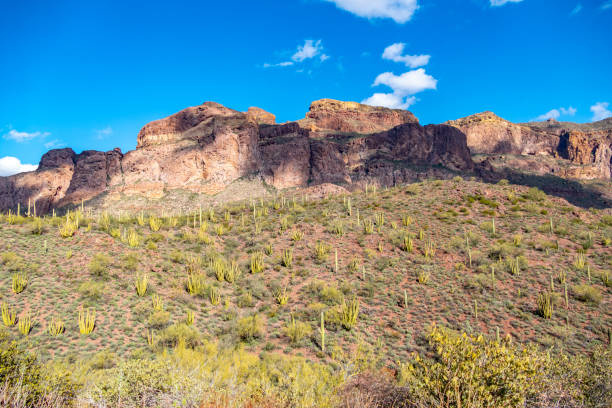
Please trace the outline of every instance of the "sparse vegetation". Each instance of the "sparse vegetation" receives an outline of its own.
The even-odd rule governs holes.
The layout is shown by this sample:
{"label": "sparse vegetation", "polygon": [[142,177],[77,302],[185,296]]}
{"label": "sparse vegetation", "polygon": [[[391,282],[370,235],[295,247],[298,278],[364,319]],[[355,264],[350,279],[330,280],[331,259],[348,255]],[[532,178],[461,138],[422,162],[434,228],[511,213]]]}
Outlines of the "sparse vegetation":
{"label": "sparse vegetation", "polygon": [[[608,210],[585,210],[534,190],[510,184],[488,185],[467,178],[376,189],[320,199],[287,196],[227,204],[210,209],[192,208],[178,213],[92,214],[85,208],[59,216],[0,216],[0,279],[3,327],[0,331],[2,359],[10,354],[21,364],[35,364],[46,385],[71,383],[68,395],[98,406],[143,405],[214,406],[233,377],[231,396],[223,393],[224,406],[269,406],[338,407],[355,382],[363,392],[366,377],[375,376],[387,394],[398,393],[397,403],[422,403],[423,407],[445,406],[484,407],[554,406],[561,398],[543,405],[542,398],[560,398],[562,386],[567,407],[594,407],[610,399],[606,381],[610,376],[608,326],[612,319],[610,273],[612,223],[607,223]],[[26,347],[38,356],[29,363]],[[56,233],[70,224],[70,235]]]}

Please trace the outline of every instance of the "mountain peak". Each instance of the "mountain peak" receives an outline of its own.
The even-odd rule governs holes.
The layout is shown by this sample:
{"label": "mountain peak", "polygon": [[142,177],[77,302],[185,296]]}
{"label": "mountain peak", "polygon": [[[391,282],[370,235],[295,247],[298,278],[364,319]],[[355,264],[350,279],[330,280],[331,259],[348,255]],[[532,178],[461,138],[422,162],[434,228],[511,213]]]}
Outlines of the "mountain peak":
{"label": "mountain peak", "polygon": [[311,103],[310,108],[305,118],[299,121],[300,126],[317,132],[364,133],[370,133],[388,130],[396,126],[407,123],[412,123],[419,124],[418,119],[410,112],[406,110],[396,109],[392,109],[384,107],[376,107],[355,102],[330,99],[321,99]]}

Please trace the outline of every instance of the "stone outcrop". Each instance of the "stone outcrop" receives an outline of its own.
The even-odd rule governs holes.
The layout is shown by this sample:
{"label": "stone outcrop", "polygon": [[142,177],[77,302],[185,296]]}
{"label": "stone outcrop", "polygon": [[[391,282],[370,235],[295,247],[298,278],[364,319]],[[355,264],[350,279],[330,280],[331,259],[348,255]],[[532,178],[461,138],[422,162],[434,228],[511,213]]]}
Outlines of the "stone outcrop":
{"label": "stone outcrop", "polygon": [[[275,116],[259,108],[249,108],[247,112],[240,112],[212,102],[188,108],[168,117],[145,124],[137,136],[137,148],[124,154],[118,149],[107,152],[87,151],[77,154],[70,149],[52,150],[43,156],[37,171],[0,178],[0,209],[5,210],[35,199],[39,212],[100,197],[108,197],[111,201],[123,197],[162,198],[172,191],[212,194],[219,193],[242,178],[255,177],[276,188],[302,188],[310,190],[319,185],[318,191],[342,191],[369,183],[390,185],[431,177],[449,177],[459,172],[478,174],[485,169],[493,169],[493,161],[476,167],[470,153],[530,155],[553,157],[570,162],[583,169],[582,176],[590,169],[589,177],[610,177],[610,131],[603,129],[587,132],[512,124],[490,113],[480,114],[446,124],[422,126],[411,112],[325,99],[313,102],[305,119],[276,125]],[[548,171],[560,174],[575,175],[566,169],[564,174],[553,162]]]}
{"label": "stone outcrop", "polygon": [[547,131],[522,126],[503,119],[491,112],[484,112],[460,119],[446,122],[450,126],[456,127],[466,135],[468,145],[472,153],[481,154],[516,154],[523,155],[554,154],[558,143]]}
{"label": "stone outcrop", "polygon": [[[612,165],[610,160],[612,153],[612,121],[606,120],[590,124],[576,124],[556,121],[552,119],[547,121],[519,124],[512,123],[497,116],[491,112],[484,112],[446,123],[462,131],[467,136],[467,143],[472,153],[488,155],[512,155],[517,156],[504,160],[514,168],[541,174],[553,173],[562,177],[585,179],[593,179],[597,178],[608,179],[612,178]],[[533,160],[527,156],[547,156],[555,161]]]}
{"label": "stone outcrop", "polygon": [[320,131],[324,132],[357,133],[367,134],[384,131],[405,123],[418,123],[417,119],[411,112],[404,110],[392,109],[381,107],[374,107],[353,102],[346,102],[329,99],[323,99],[312,103],[305,119],[299,120],[300,126],[315,132]]}
{"label": "stone outcrop", "polygon": [[559,142],[558,151],[560,157],[568,160],[574,164],[580,165],[573,175],[568,176],[579,178],[612,178],[612,130],[606,131],[593,131],[589,132],[575,131],[565,131],[561,133]]}
{"label": "stone outcrop", "polygon": [[271,125],[276,123],[276,119],[275,115],[257,107],[249,107],[246,113],[249,120],[253,121],[258,124],[266,124]]}
{"label": "stone outcrop", "polygon": [[294,122],[280,125],[260,127],[259,147],[261,155],[260,172],[265,182],[277,188],[285,188],[308,185],[310,177],[311,143],[308,131],[302,128]]}
{"label": "stone outcrop", "polygon": [[85,151],[78,155],[70,148],[52,150],[43,155],[37,170],[33,172],[23,173],[8,177],[0,177],[0,209],[16,208],[18,203],[23,206],[30,202],[36,202],[37,212],[46,213],[52,208],[89,199],[106,191],[109,186],[109,180],[112,176],[121,172],[121,152],[118,148],[109,152]]}

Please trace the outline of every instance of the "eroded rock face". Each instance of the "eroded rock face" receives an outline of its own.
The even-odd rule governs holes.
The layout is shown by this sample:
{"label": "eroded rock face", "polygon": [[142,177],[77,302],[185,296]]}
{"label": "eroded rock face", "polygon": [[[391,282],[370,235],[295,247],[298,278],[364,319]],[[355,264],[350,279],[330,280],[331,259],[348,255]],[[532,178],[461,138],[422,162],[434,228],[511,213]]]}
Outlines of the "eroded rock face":
{"label": "eroded rock face", "polygon": [[187,190],[197,193],[216,194],[238,179],[247,176],[259,177],[276,188],[306,187],[332,183],[348,188],[371,182],[388,185],[430,177],[447,177],[453,171],[470,172],[474,170],[465,135],[455,127],[444,125],[421,126],[411,112],[366,106],[351,102],[321,100],[313,103],[304,120],[276,125],[274,115],[257,108],[251,108],[246,112],[240,112],[212,102],[189,108],[163,119],[146,124],[139,133],[137,148],[123,155],[118,149],[109,152],[85,151],[77,155],[70,149],[55,150],[43,155],[38,171],[0,179],[0,207],[6,210],[35,197],[41,211],[102,196],[114,200],[126,195],[160,199],[170,190]]}
{"label": "eroded rock face", "polygon": [[361,137],[347,138],[341,136],[336,138],[327,137],[311,142],[311,182],[316,183],[328,183],[351,184],[367,179],[387,186],[415,179],[413,166],[426,166],[439,165],[451,170],[470,172],[475,168],[464,135],[455,128],[444,125],[430,125],[423,127],[416,123],[407,123],[385,131]]}
{"label": "eroded rock face", "polygon": [[417,119],[411,112],[404,110],[391,109],[380,107],[374,107],[353,102],[346,102],[329,99],[322,99],[312,103],[305,119],[299,121],[301,126],[312,131],[351,132],[352,133],[372,133],[384,131],[405,123],[418,123]]}
{"label": "eroded rock face", "polygon": [[232,119],[243,119],[246,117],[242,113],[225,107],[215,102],[205,102],[203,105],[187,108],[175,114],[160,120],[156,120],[145,125],[140,131],[137,138],[137,148],[171,143],[183,140],[196,140],[203,135],[210,132],[214,127],[219,125],[211,122],[231,122]]}
{"label": "eroded rock face", "polygon": [[64,196],[57,205],[76,203],[82,200],[88,200],[104,192],[110,184],[112,178],[121,174],[121,162],[123,155],[119,149],[107,152],[103,152],[91,150],[85,151],[80,154],[75,156],[75,163],[69,187]]}
{"label": "eroded rock face", "polygon": [[275,115],[257,107],[250,107],[246,113],[249,120],[253,121],[258,124],[266,124],[271,125],[276,123],[276,119]]}
{"label": "eroded rock face", "polygon": [[445,123],[451,126],[456,127],[466,135],[468,145],[472,153],[493,154],[500,154],[498,153],[531,155],[544,154],[554,154],[558,143],[558,135],[556,138],[548,132],[538,129],[533,129],[510,122],[499,117],[491,112],[484,112]]}
{"label": "eroded rock face", "polygon": [[612,130],[606,131],[595,131],[591,132],[573,131],[563,132],[561,135],[558,150],[560,156],[582,167],[575,170],[578,178],[612,178]]}
{"label": "eroded rock face", "polygon": [[202,105],[188,108],[166,118],[149,123],[139,132],[137,149],[126,154],[122,161],[124,191],[135,191],[134,186],[140,184],[155,186],[159,190],[183,187],[196,192],[209,192],[220,188],[238,178],[257,170],[259,163],[258,137],[259,129],[258,122],[274,121],[264,110],[252,109],[247,114],[226,108],[219,104],[211,102],[207,102]]}
{"label": "eroded rock face", "polygon": [[[467,136],[467,143],[472,153],[495,155],[517,155],[506,160],[509,166],[516,169],[542,174],[553,173],[562,177],[585,179],[603,178],[609,180],[612,176],[612,166],[610,162],[612,147],[612,124],[606,121],[589,124],[575,124],[550,120],[543,122],[516,124],[505,120],[490,112],[485,112],[445,123],[461,130]],[[545,156],[562,161],[561,162],[532,160],[527,155]]]}
{"label": "eroded rock face", "polygon": [[15,212],[19,204],[23,210],[29,201],[33,207],[35,202],[38,215],[46,213],[53,207],[57,207],[69,188],[74,170],[76,156],[73,150],[68,148],[48,151],[41,159],[38,169],[32,172],[22,173],[7,177],[0,177],[0,209],[4,210],[11,209]]}
{"label": "eroded rock face", "polygon": [[296,122],[275,126],[265,126],[260,128],[259,148],[261,153],[260,172],[265,182],[277,188],[285,188],[308,185],[310,174],[311,142],[309,136],[309,132],[300,127]]}
{"label": "eroded rock face", "polygon": [[51,150],[44,154],[41,159],[38,167],[36,171],[40,172],[44,170],[48,170],[62,168],[67,168],[72,170],[74,166],[75,162],[76,156],[75,152],[70,148],[66,148],[62,149],[57,149]]}

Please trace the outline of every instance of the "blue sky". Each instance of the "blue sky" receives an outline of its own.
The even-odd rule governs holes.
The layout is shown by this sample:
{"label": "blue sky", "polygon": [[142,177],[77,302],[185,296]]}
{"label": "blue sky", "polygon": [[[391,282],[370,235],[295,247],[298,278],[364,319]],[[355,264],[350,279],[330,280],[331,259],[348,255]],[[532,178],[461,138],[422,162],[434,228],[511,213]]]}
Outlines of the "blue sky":
{"label": "blue sky", "polygon": [[48,148],[70,146],[78,152],[85,149],[109,150],[118,146],[124,151],[135,148],[137,131],[146,123],[211,99],[240,111],[256,105],[277,115],[278,122],[303,118],[311,101],[325,97],[405,108],[415,113],[422,123],[437,123],[489,109],[512,122],[548,117],[583,122],[612,115],[612,0],[265,0],[257,2],[179,1],[53,1],[3,2],[0,19],[0,176],[33,167]]}

